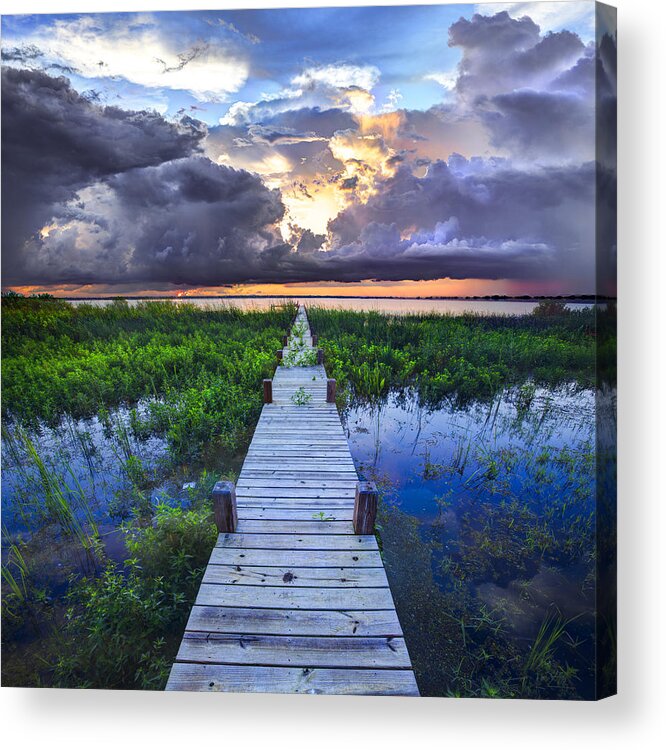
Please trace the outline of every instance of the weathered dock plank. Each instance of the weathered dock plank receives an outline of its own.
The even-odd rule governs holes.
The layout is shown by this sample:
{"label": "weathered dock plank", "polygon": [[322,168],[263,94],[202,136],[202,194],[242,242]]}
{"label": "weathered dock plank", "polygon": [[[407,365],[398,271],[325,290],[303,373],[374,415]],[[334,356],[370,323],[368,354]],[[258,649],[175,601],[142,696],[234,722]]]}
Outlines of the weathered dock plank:
{"label": "weathered dock plank", "polygon": [[377,542],[373,536],[344,535],[340,537],[326,534],[296,534],[292,533],[285,534],[240,533],[221,535],[216,546],[225,548],[287,550],[347,550],[352,551],[377,550]]}
{"label": "weathered dock plank", "polygon": [[283,668],[221,665],[217,664],[200,665],[182,664],[176,663],[173,668],[167,688],[171,690],[221,692],[296,693],[309,694],[419,696],[412,670],[332,669],[314,669],[307,667]]}
{"label": "weathered dock plank", "polygon": [[[281,363],[265,389],[265,404],[235,489],[237,523],[219,536],[194,604],[166,690],[389,695],[418,695],[418,689],[378,547],[373,534],[356,535],[354,511],[358,477],[335,403],[327,403],[327,377],[323,365],[290,368]],[[300,308],[281,362],[294,358],[301,337],[306,351],[313,349],[305,309]]]}
{"label": "weathered dock plank", "polygon": [[338,588],[357,587],[389,587],[384,568],[309,568],[253,566],[215,565],[210,564],[206,571],[202,582],[219,584],[272,585],[292,587],[324,587],[329,586]]}
{"label": "weathered dock plank", "polygon": [[351,521],[353,517],[353,507],[330,508],[320,511],[314,511],[311,509],[290,509],[272,504],[268,506],[244,506],[243,517],[239,523],[250,520],[275,520],[282,521],[286,520],[303,521],[307,521],[316,518],[321,518],[320,514],[323,513],[324,519],[330,521]]}
{"label": "weathered dock plank", "polygon": [[191,632],[246,634],[305,635],[331,635],[352,637],[361,636],[402,636],[402,631],[394,610],[307,610],[260,608],[252,608],[194,605],[186,629]]}
{"label": "weathered dock plank", "polygon": [[180,662],[214,663],[236,665],[290,666],[306,664],[310,667],[327,667],[410,668],[410,662],[404,639],[391,637],[337,637],[218,634],[186,632],[177,657]]}
{"label": "weathered dock plank", "polygon": [[216,547],[211,554],[210,564],[255,565],[306,567],[382,567],[382,561],[378,550],[368,552],[353,550],[349,551],[331,550],[291,550],[226,548],[222,547]]}
{"label": "weathered dock plank", "polygon": [[241,533],[280,533],[291,534],[295,533],[302,534],[343,534],[348,535],[354,533],[352,521],[318,520],[297,520],[291,519],[269,520],[257,520],[241,519],[237,531]]}

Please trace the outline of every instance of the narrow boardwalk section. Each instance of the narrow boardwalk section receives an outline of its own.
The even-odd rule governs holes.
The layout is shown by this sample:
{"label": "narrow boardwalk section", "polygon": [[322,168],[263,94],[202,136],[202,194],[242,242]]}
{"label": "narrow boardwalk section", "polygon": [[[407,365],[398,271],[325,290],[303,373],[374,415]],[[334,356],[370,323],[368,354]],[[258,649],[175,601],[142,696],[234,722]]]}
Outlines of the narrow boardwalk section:
{"label": "narrow boardwalk section", "polygon": [[308,365],[303,367],[278,366],[272,384],[272,402],[265,404],[236,487],[238,521],[235,533],[220,534],[212,554],[167,685],[167,690],[398,695],[418,695],[418,688],[374,535],[355,535],[353,517],[358,478],[335,404],[327,402],[327,379],[323,364],[309,364],[317,357],[304,307],[300,307],[281,361],[288,363],[305,355]]}

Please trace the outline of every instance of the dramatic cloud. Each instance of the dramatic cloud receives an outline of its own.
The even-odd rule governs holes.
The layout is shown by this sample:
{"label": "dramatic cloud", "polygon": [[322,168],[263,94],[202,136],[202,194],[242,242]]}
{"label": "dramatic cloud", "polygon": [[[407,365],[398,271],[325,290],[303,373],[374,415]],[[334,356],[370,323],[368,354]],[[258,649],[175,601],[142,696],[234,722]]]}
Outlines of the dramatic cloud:
{"label": "dramatic cloud", "polygon": [[60,220],[51,227],[48,236],[33,239],[29,246],[30,272],[37,281],[93,283],[142,282],[150,280],[180,284],[210,284],[242,281],[262,262],[263,254],[282,242],[272,227],[282,218],[283,209],[278,192],[268,190],[257,176],[215,164],[205,157],[188,157],[156,166],[124,172],[81,192],[77,200],[64,208]]}
{"label": "dramatic cloud", "polygon": [[408,168],[400,168],[368,202],[345,209],[329,226],[333,239],[333,254],[355,260],[359,266],[372,259],[377,272],[383,263],[381,278],[435,278],[434,274],[455,278],[470,276],[481,278],[522,277],[545,278],[564,264],[573,279],[580,274],[589,275],[593,269],[593,257],[585,250],[595,242],[593,222],[581,223],[594,207],[594,172],[591,164],[580,167],[545,168],[528,172],[516,169],[502,160],[487,161],[453,156],[448,163],[440,161],[431,164],[424,178],[416,178]]}
{"label": "dramatic cloud", "polygon": [[150,166],[187,155],[197,150],[206,130],[191,119],[171,124],[155,113],[125,111],[112,107],[99,107],[75,92],[66,78],[54,78],[40,71],[9,69],[2,70],[2,248],[3,271],[8,279],[18,274],[25,259],[22,246],[29,237],[35,234],[57,214],[60,206],[75,197],[77,190],[103,178],[136,168]]}
{"label": "dramatic cloud", "polygon": [[379,80],[379,70],[374,67],[363,67],[342,64],[313,68],[307,68],[291,79],[289,86],[256,102],[238,101],[233,103],[224,117],[220,118],[220,124],[224,126],[241,126],[264,121],[288,112],[305,109],[316,110],[327,110],[336,107],[344,112],[361,114],[369,112],[373,107],[375,100],[371,90]]}
{"label": "dramatic cloud", "polygon": [[190,156],[199,146],[206,132],[192,120],[173,125],[154,113],[129,113],[110,107],[98,107],[74,92],[65,78],[53,78],[41,72],[9,69],[3,71],[2,99],[3,187],[3,274],[8,282],[30,279],[40,283],[145,282],[201,283],[242,280],[264,251],[281,242],[272,227],[284,214],[279,194],[266,188],[256,175],[215,164],[205,157]]}
{"label": "dramatic cloud", "polygon": [[358,66],[341,63],[332,65],[308,68],[292,79],[292,85],[305,89],[313,88],[318,84],[324,84],[330,87],[341,89],[357,88],[369,91],[376,85],[380,77],[380,70],[374,66]]}
{"label": "dramatic cloud", "polygon": [[[503,12],[447,20],[450,50],[438,57],[401,56],[403,73],[381,44],[361,58],[356,47],[339,59],[338,40],[329,36],[320,60],[308,53],[302,30],[271,26],[272,15],[184,14],[189,23],[182,29],[152,16],[79,17],[37,25],[28,34],[10,34],[3,49],[3,270],[6,283],[116,283],[161,287],[172,283],[199,287],[245,282],[350,281],[454,278],[514,279],[537,284],[555,278],[564,290],[589,291],[594,288],[595,242],[613,243],[594,231],[595,195],[613,202],[615,178],[609,140],[595,140],[595,113],[602,113],[614,127],[614,38],[605,35],[598,45],[581,40],[586,17],[579,8],[574,32],[550,22],[546,34],[530,15]],[[144,102],[136,112],[100,104],[110,93],[100,94],[96,83],[103,78],[122,101]],[[167,117],[146,110],[147,93],[165,109]],[[263,49],[277,40],[284,41],[284,53],[273,46],[275,60]],[[392,9],[364,9],[359,14],[393,14]],[[237,90],[236,96],[216,109],[213,105]],[[595,157],[606,162],[603,172],[595,172]],[[242,21],[262,17],[263,24]]]}
{"label": "dramatic cloud", "polygon": [[502,12],[508,12],[513,18],[529,17],[539,26],[542,32],[558,31],[564,28],[572,28],[579,29],[588,35],[594,35],[595,8],[593,4],[584,0],[573,1],[569,0],[564,1],[550,0],[546,2],[493,2],[477,4],[476,9],[477,14],[490,16]]}
{"label": "dramatic cloud", "polygon": [[514,155],[542,161],[583,161],[594,159],[594,48],[586,48],[577,35],[567,30],[541,36],[539,26],[526,16],[516,19],[504,11],[493,16],[474,15],[471,20],[462,18],[449,28],[449,44],[463,50],[455,86],[461,105],[473,111],[489,130],[493,147],[502,149]]}

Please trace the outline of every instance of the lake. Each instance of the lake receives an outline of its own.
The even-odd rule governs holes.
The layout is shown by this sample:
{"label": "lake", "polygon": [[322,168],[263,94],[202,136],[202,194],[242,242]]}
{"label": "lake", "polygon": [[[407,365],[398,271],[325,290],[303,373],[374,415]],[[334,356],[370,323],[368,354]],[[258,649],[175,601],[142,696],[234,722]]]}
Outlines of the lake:
{"label": "lake", "polygon": [[[531,313],[537,305],[537,301],[505,300],[422,299],[388,298],[349,298],[327,297],[308,298],[290,297],[254,297],[250,298],[229,296],[222,298],[163,298],[163,301],[171,301],[176,304],[185,302],[199,306],[217,308],[231,305],[246,309],[265,309],[274,304],[279,304],[287,300],[292,300],[308,306],[319,306],[330,309],[343,309],[361,311],[374,311],[392,314],[433,313],[456,315],[471,313],[483,315],[491,314],[520,315]],[[76,304],[108,305],[112,300],[68,300]],[[567,306],[576,309],[590,308],[593,304],[588,302],[568,302]],[[133,305],[144,300],[128,300],[129,304]]]}

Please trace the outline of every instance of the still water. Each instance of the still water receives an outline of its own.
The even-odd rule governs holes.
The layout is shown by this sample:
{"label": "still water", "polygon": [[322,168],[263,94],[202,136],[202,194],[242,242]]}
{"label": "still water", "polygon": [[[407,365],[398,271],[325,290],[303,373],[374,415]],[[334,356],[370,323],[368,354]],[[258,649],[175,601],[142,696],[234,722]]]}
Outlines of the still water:
{"label": "still water", "polygon": [[[463,406],[448,402],[434,409],[420,405],[415,393],[393,394],[383,403],[351,407],[344,416],[352,454],[361,475],[377,482],[386,502],[380,522],[384,559],[422,694],[481,694],[498,689],[502,695],[525,695],[523,682],[531,684],[534,697],[592,697],[594,648],[594,467],[595,393],[571,385],[548,391],[528,384],[503,391],[493,402]],[[560,624],[566,627],[539,664],[527,661],[544,626],[554,633]]]}
{"label": "still water", "polygon": [[[408,299],[319,297],[313,298],[260,297],[244,298],[231,296],[222,298],[166,298],[176,304],[184,302],[204,307],[220,308],[231,305],[245,309],[265,309],[275,304],[279,304],[289,299],[307,306],[318,306],[330,309],[341,309],[361,311],[374,311],[393,314],[435,313],[457,315],[466,313],[520,315],[531,313],[538,303],[533,301],[507,300]],[[591,303],[573,302],[567,305],[575,310],[591,307]],[[110,304],[112,300],[90,300],[84,302],[101,307]],[[69,300],[74,304],[82,304],[84,300]],[[137,304],[140,300],[127,300],[132,305]]]}

